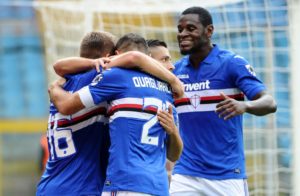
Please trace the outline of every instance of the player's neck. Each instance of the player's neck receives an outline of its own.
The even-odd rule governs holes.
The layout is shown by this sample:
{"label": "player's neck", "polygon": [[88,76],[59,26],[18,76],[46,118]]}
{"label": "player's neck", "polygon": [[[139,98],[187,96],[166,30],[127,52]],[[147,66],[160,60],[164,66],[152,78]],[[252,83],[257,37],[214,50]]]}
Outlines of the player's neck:
{"label": "player's neck", "polygon": [[190,55],[190,61],[192,65],[194,68],[198,68],[200,64],[209,54],[213,47],[213,45],[207,45],[209,46],[205,47],[202,48],[196,52]]}

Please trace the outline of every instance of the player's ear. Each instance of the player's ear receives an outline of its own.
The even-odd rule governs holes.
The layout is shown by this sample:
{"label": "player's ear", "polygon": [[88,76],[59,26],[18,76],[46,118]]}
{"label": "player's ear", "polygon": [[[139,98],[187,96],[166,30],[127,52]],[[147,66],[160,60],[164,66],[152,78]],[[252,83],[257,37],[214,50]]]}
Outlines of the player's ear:
{"label": "player's ear", "polygon": [[120,54],[120,51],[116,50],[115,49],[115,54],[118,55]]}
{"label": "player's ear", "polygon": [[211,24],[209,25],[207,25],[205,29],[206,29],[206,33],[209,39],[210,38],[211,38],[213,34],[214,30],[214,26]]}

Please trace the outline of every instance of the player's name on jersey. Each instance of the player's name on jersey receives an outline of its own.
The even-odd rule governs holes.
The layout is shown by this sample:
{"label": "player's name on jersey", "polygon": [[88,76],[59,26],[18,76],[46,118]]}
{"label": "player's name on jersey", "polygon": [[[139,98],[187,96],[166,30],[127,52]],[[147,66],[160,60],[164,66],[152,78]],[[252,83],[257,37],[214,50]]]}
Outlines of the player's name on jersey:
{"label": "player's name on jersey", "polygon": [[141,88],[153,88],[164,92],[171,93],[170,89],[167,83],[159,81],[149,77],[133,77],[132,79],[135,86],[136,87]]}
{"label": "player's name on jersey", "polygon": [[184,89],[187,93],[187,91],[192,91],[203,90],[210,89],[210,82],[211,81],[207,80],[203,82],[193,83],[184,84]]}

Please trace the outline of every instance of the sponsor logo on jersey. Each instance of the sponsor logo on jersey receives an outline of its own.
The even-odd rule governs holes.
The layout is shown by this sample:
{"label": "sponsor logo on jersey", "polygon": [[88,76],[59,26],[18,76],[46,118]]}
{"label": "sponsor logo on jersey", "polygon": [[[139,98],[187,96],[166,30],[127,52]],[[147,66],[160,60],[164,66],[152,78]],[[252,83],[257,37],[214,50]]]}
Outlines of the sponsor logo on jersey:
{"label": "sponsor logo on jersey", "polygon": [[184,88],[185,92],[192,91],[196,91],[210,89],[210,82],[211,81],[207,80],[203,82],[193,83],[184,84]]}

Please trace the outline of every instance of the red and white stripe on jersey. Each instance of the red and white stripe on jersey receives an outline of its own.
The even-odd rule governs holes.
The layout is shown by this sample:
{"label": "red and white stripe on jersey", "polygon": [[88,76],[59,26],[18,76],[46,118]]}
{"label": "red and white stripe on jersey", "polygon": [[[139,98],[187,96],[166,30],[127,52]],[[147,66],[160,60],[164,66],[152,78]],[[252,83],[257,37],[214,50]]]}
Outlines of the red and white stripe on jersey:
{"label": "red and white stripe on jersey", "polygon": [[224,99],[220,96],[220,93],[223,93],[231,98],[242,101],[244,100],[244,95],[239,89],[235,88],[231,88],[229,89],[221,89],[205,90],[201,91],[185,92],[185,98],[183,98],[175,100],[175,105],[178,113],[196,112],[213,111],[216,109],[216,105]]}
{"label": "red and white stripe on jersey", "polygon": [[145,108],[143,106],[143,99],[141,98],[121,98],[123,99],[118,99],[111,102],[108,112],[108,114],[110,117],[110,122],[117,118],[121,117],[134,118],[143,119],[147,120],[157,113],[157,108],[152,106],[149,106]]}
{"label": "red and white stripe on jersey", "polygon": [[100,104],[90,108],[87,108],[83,109],[76,113],[72,115],[63,115],[59,113],[56,113],[54,117],[52,117],[50,122],[49,123],[51,129],[56,126],[58,128],[67,127],[72,129],[72,131],[76,131],[88,126],[96,122],[100,122],[107,123],[108,119],[105,117],[107,109],[107,104],[105,103],[100,103]]}

